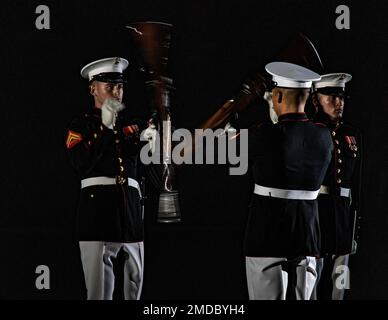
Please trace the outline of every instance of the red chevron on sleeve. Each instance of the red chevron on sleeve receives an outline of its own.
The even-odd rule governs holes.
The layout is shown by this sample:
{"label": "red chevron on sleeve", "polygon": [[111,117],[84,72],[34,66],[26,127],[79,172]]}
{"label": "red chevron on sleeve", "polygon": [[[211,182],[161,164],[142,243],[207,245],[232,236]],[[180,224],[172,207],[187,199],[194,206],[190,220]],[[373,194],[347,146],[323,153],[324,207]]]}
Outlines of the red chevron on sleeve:
{"label": "red chevron on sleeve", "polygon": [[79,133],[75,132],[69,129],[67,137],[66,142],[67,149],[71,149],[72,148],[76,145],[83,140],[82,135]]}

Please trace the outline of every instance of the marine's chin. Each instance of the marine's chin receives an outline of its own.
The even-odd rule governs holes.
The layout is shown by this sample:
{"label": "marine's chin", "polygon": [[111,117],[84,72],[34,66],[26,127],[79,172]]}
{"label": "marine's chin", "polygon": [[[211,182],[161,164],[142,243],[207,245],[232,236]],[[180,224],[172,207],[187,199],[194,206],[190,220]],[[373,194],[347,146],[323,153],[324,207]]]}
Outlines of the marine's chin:
{"label": "marine's chin", "polygon": [[344,113],[340,112],[336,112],[332,118],[333,121],[338,121],[342,118],[342,114]]}

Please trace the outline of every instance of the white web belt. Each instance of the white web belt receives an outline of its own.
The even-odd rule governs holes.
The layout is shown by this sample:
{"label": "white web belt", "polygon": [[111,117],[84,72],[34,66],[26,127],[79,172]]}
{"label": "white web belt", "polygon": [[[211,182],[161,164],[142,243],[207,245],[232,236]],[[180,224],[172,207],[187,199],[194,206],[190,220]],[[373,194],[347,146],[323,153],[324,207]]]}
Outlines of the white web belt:
{"label": "white web belt", "polygon": [[[340,187],[339,190],[339,195],[343,197],[350,197],[351,191],[349,188],[344,188]],[[331,194],[330,189],[328,186],[322,185],[320,189],[320,194]]]}
{"label": "white web belt", "polygon": [[[102,177],[96,177],[88,178],[81,180],[81,189],[91,186],[102,185],[114,185],[118,184],[116,178],[106,177],[100,176]],[[135,187],[138,191],[140,196],[141,196],[141,192],[139,184],[137,181],[131,178],[125,178],[127,181],[128,186]]]}
{"label": "white web belt", "polygon": [[292,190],[273,188],[266,187],[255,184],[254,193],[258,195],[284,199],[303,200],[314,200],[316,199],[318,195],[320,190],[315,191],[297,190]]}

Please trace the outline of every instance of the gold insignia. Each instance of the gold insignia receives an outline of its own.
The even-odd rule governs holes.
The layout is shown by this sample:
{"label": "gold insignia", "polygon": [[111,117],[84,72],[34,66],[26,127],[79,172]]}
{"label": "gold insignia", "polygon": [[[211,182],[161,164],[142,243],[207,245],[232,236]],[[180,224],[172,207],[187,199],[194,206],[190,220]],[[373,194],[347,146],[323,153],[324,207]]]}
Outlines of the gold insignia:
{"label": "gold insignia", "polygon": [[66,142],[67,149],[71,149],[72,148],[80,142],[83,140],[81,139],[83,139],[81,134],[70,130],[69,129],[67,137]]}

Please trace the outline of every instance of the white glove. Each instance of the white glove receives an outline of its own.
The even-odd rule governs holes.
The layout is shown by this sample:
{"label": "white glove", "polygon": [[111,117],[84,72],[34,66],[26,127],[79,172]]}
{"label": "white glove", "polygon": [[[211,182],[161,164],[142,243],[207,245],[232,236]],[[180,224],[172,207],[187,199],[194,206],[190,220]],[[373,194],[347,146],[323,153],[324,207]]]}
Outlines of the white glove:
{"label": "white glove", "polygon": [[272,92],[266,91],[263,98],[268,102],[269,106],[269,113],[271,121],[275,124],[278,122],[278,117],[274,109],[272,98]]}
{"label": "white glove", "polygon": [[352,255],[356,253],[357,249],[357,244],[356,240],[353,240],[352,243],[352,247],[351,252],[350,254]]}
{"label": "white glove", "polygon": [[228,122],[225,126],[223,130],[220,134],[217,135],[217,138],[219,138],[224,135],[228,133],[232,135],[232,134],[236,134],[237,132],[237,130]]}
{"label": "white glove", "polygon": [[150,124],[147,129],[145,129],[142,133],[143,137],[147,140],[149,141],[149,146],[152,153],[152,155],[155,151],[156,142],[157,138],[158,132],[156,129],[156,127],[154,124]]}
{"label": "white glove", "polygon": [[228,122],[225,126],[224,130],[225,134],[227,132],[231,133],[235,133],[238,131]]}
{"label": "white glove", "polygon": [[118,112],[122,111],[125,107],[122,103],[117,100],[112,98],[107,98],[104,102],[101,108],[102,116],[102,121],[104,125],[108,128],[112,130],[115,124]]}

